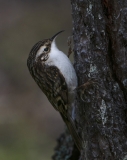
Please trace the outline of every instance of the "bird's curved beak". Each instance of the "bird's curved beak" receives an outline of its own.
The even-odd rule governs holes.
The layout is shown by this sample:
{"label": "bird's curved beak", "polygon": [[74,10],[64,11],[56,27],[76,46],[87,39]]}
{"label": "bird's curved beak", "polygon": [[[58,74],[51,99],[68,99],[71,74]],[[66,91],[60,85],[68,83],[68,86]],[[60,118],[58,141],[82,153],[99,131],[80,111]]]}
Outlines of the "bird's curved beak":
{"label": "bird's curved beak", "polygon": [[60,31],[54,35],[51,39],[52,42],[57,36],[59,34],[62,32],[64,32],[64,30],[63,30],[61,31]]}

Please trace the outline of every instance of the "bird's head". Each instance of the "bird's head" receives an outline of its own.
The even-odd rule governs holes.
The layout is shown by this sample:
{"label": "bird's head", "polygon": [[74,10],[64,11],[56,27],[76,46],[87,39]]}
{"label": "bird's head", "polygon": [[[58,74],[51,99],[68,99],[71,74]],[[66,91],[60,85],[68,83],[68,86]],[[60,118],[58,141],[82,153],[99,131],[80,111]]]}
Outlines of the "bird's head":
{"label": "bird's head", "polygon": [[49,57],[52,50],[53,52],[53,49],[57,48],[55,44],[55,39],[59,33],[60,35],[61,31],[62,33],[63,31],[64,30],[60,31],[53,36],[54,37],[47,39],[42,40],[44,41],[40,41],[33,46],[30,52],[27,63],[29,65],[30,62],[31,64],[31,61],[38,62],[38,61],[45,62]]}

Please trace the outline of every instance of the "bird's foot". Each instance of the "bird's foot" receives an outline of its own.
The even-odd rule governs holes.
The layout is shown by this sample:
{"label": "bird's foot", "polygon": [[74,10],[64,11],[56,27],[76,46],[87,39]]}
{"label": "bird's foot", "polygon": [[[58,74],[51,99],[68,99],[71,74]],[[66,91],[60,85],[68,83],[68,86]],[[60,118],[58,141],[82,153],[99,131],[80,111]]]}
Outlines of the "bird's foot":
{"label": "bird's foot", "polygon": [[87,82],[80,86],[76,88],[76,89],[79,94],[81,99],[85,102],[89,103],[92,99],[93,98],[95,97],[95,94],[97,94],[97,90],[99,89],[99,84],[97,80],[98,79],[89,79]]}
{"label": "bird's foot", "polygon": [[73,42],[72,44],[73,40],[73,36],[69,36],[67,41],[68,47],[68,54],[67,55],[69,59],[70,56],[73,52]]}

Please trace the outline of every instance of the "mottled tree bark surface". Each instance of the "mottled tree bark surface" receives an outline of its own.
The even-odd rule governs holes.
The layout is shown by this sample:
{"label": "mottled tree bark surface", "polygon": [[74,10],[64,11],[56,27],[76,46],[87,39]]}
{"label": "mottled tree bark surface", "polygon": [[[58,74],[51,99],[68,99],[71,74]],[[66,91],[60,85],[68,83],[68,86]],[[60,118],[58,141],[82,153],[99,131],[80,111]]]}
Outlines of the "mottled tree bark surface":
{"label": "mottled tree bark surface", "polygon": [[[83,94],[82,95],[83,102],[79,96],[77,100],[77,104],[75,107],[75,119],[77,129],[82,137],[83,143],[83,149],[80,153],[74,146],[73,142],[70,136],[66,133],[61,136],[58,141],[58,145],[53,160],[58,160],[127,160],[127,0],[71,0],[72,9],[73,31],[74,48],[75,62],[75,68],[78,78],[79,86],[85,83],[84,90],[79,91],[79,95]],[[90,80],[97,83],[90,84]]]}

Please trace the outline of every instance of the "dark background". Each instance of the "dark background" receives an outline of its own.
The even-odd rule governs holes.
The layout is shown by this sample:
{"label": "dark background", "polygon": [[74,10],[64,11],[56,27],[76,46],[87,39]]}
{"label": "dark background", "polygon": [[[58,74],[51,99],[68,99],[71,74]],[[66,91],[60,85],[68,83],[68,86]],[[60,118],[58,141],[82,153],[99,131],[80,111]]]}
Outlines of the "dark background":
{"label": "dark background", "polygon": [[53,154],[53,150],[56,144],[56,140],[63,131],[64,125],[60,116],[54,109],[50,104],[47,99],[35,83],[28,71],[26,62],[29,53],[33,45],[40,40],[52,37],[56,33],[61,30],[66,30],[56,39],[58,48],[67,53],[68,48],[67,45],[67,39],[71,34],[71,7],[69,1],[57,0],[0,0],[0,160],[36,160],[34,159],[40,160],[44,159],[45,160],[51,159],[51,155]]}

